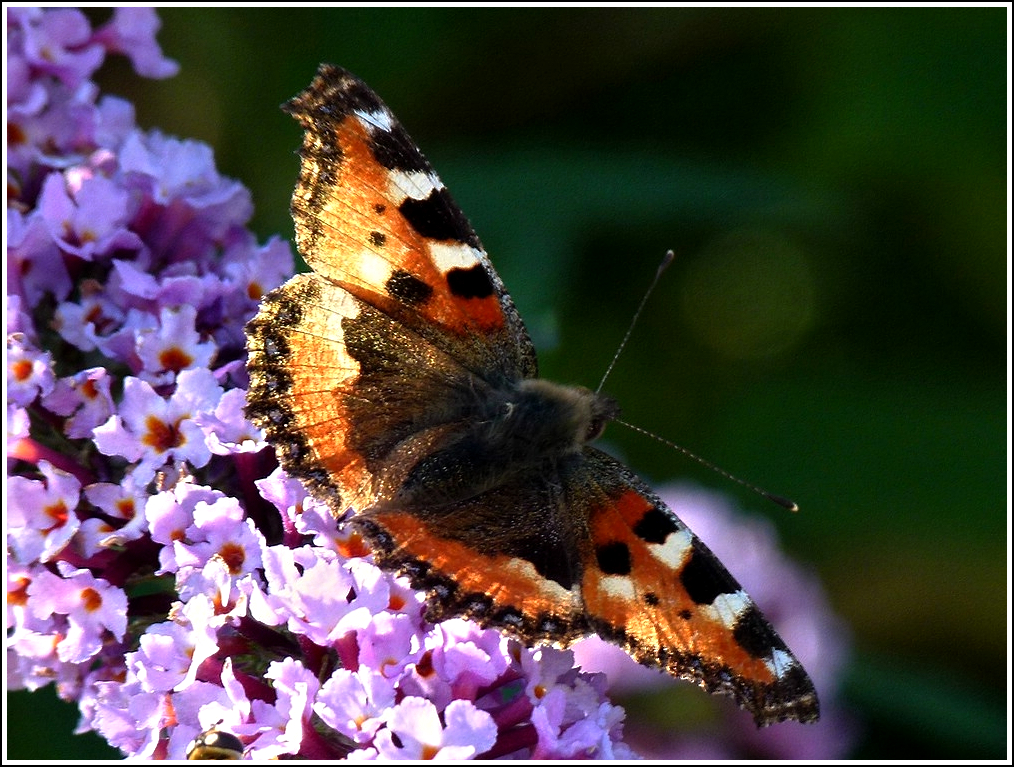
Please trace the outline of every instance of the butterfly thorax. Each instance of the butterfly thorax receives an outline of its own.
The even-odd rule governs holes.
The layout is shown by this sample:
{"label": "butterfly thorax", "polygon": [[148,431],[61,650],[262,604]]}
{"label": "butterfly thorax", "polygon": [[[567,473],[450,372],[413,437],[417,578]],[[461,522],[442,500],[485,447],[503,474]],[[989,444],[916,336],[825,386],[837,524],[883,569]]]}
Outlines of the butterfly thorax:
{"label": "butterfly thorax", "polygon": [[542,379],[523,379],[512,388],[499,391],[491,403],[492,416],[481,425],[482,436],[493,448],[510,454],[513,460],[525,464],[536,463],[577,452],[588,442],[600,436],[607,422],[620,414],[615,400],[582,387],[561,385]]}
{"label": "butterfly thorax", "polygon": [[446,435],[439,449],[429,451],[408,473],[394,499],[399,505],[440,505],[468,499],[529,472],[555,473],[563,462],[577,460],[584,445],[600,436],[608,421],[618,416],[619,408],[611,398],[582,387],[560,385],[541,379],[525,379],[487,391],[482,401],[469,403],[470,413],[460,421],[461,427]]}

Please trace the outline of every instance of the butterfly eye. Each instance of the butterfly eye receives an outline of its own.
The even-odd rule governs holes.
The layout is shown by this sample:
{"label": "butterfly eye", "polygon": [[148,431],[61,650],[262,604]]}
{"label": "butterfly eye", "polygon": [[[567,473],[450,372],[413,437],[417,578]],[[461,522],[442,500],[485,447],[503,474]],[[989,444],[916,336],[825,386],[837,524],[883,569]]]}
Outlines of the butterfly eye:
{"label": "butterfly eye", "polygon": [[589,424],[584,437],[584,442],[589,442],[594,440],[601,436],[605,429],[605,427],[608,419],[602,416],[597,416],[592,419]]}
{"label": "butterfly eye", "polygon": [[615,400],[607,396],[588,392],[593,399],[590,409],[590,419],[584,437],[585,442],[593,441],[602,435],[608,422],[620,416],[620,410]]}

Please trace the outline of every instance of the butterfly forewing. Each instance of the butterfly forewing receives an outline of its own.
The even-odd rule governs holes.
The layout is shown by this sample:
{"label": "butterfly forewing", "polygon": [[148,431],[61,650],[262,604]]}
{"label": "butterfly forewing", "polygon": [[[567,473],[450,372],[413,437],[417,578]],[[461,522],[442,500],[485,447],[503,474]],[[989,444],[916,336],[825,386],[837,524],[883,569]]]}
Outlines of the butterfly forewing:
{"label": "butterfly forewing", "polygon": [[300,251],[313,271],[394,317],[431,342],[455,355],[459,361],[480,375],[520,378],[535,376],[535,353],[523,324],[473,229],[429,164],[384,103],[363,82],[343,70],[323,64],[311,86],[284,107],[305,127],[300,178],[291,203]]}

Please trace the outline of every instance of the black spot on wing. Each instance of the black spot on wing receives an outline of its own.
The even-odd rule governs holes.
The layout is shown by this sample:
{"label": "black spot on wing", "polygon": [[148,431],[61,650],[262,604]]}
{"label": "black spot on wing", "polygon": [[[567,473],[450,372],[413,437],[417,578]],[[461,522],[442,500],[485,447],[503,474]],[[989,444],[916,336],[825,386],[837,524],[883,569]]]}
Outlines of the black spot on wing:
{"label": "black spot on wing", "polygon": [[628,575],[631,570],[631,557],[629,549],[625,543],[618,541],[614,541],[598,547],[596,551],[597,562],[601,571],[608,575]]}
{"label": "black spot on wing", "polygon": [[431,172],[429,164],[405,130],[399,123],[395,123],[390,130],[375,130],[371,135],[372,142],[371,146],[374,156],[381,165],[387,169],[408,172]]}
{"label": "black spot on wing", "polygon": [[681,571],[679,578],[692,600],[697,604],[712,604],[717,596],[722,594],[733,593],[739,590],[739,585],[717,562],[713,555],[695,541],[690,558]]}
{"label": "black spot on wing", "polygon": [[782,695],[787,698],[794,694],[797,700],[791,700],[785,715],[780,719],[795,718],[802,722],[818,721],[820,713],[819,705],[813,683],[801,665],[797,662],[785,669],[779,679],[779,688],[787,692]]}
{"label": "black spot on wing", "polygon": [[386,243],[387,236],[383,233],[378,231],[372,231],[369,235],[370,244],[376,247],[383,247]]}
{"label": "black spot on wing", "polygon": [[390,296],[407,305],[418,305],[426,302],[433,292],[431,287],[418,278],[403,270],[395,270],[385,284],[385,290]]}
{"label": "black spot on wing", "polygon": [[446,277],[451,293],[459,297],[468,299],[475,298],[486,298],[494,294],[494,287],[487,271],[481,264],[477,264],[467,269],[461,268],[454,268],[448,271]]}
{"label": "black spot on wing", "polygon": [[656,593],[652,592],[648,592],[643,595],[643,600],[647,605],[652,606],[656,606],[660,603],[660,599]]}
{"label": "black spot on wing", "polygon": [[406,198],[399,207],[401,213],[415,230],[422,236],[441,241],[455,241],[464,243],[476,248],[481,248],[481,244],[464,215],[453,201],[446,189],[434,189],[425,199]]}
{"label": "black spot on wing", "polygon": [[571,590],[576,580],[566,550],[560,542],[547,539],[546,536],[536,534],[521,539],[511,544],[508,548],[509,553],[530,562],[535,569],[541,576],[558,584],[565,590]]}
{"label": "black spot on wing", "polygon": [[762,615],[756,605],[751,604],[739,617],[733,631],[733,635],[737,643],[750,655],[757,658],[769,658],[774,650],[787,650],[785,644]]}
{"label": "black spot on wing", "polygon": [[648,543],[661,544],[665,542],[669,534],[679,531],[679,526],[672,514],[658,507],[653,507],[644,514],[634,526],[633,530],[635,534]]}

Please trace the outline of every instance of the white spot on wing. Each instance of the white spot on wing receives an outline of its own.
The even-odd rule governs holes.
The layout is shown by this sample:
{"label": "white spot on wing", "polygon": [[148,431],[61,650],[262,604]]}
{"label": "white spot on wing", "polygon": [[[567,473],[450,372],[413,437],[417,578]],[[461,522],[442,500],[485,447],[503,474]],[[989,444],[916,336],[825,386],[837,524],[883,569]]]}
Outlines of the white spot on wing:
{"label": "white spot on wing", "polygon": [[392,195],[396,199],[402,200],[407,197],[416,200],[423,200],[429,197],[433,191],[443,189],[443,185],[439,178],[428,172],[418,171],[389,170],[389,177]]}
{"label": "white spot on wing", "polygon": [[365,126],[371,131],[379,130],[389,132],[393,129],[393,118],[391,114],[385,110],[379,110],[375,112],[365,112],[357,110],[354,113]]}
{"label": "white spot on wing", "polygon": [[629,577],[613,575],[601,578],[599,582],[602,590],[614,598],[629,601],[636,599],[636,593],[633,581]]}
{"label": "white spot on wing", "polygon": [[648,544],[648,548],[653,556],[670,566],[679,567],[690,554],[693,543],[693,534],[685,527],[668,535],[663,544]]}
{"label": "white spot on wing", "polygon": [[429,242],[429,247],[435,263],[444,274],[454,268],[470,268],[481,262],[482,252],[468,245],[461,243],[449,243]]}
{"label": "white spot on wing", "polygon": [[730,630],[734,628],[739,617],[751,604],[751,600],[743,590],[732,593],[719,595],[710,606],[704,608],[717,620]]}
{"label": "white spot on wing", "polygon": [[776,678],[782,678],[786,675],[787,671],[798,663],[787,651],[779,649],[774,649],[770,660],[764,660],[765,664]]}
{"label": "white spot on wing", "polygon": [[362,250],[359,254],[360,261],[358,271],[367,284],[380,286],[385,284],[391,275],[391,264],[376,253],[370,250]]}

